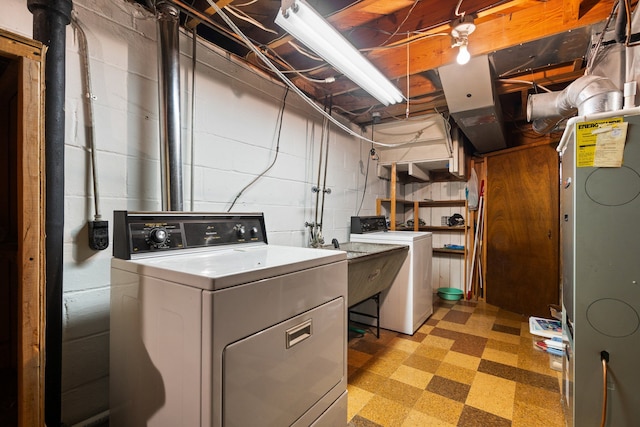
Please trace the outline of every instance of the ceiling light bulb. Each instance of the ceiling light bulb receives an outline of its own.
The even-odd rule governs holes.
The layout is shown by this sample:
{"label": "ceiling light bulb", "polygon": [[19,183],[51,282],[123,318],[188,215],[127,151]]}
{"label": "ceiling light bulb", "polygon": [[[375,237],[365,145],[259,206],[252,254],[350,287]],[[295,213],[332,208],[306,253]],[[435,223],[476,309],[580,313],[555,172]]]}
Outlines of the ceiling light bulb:
{"label": "ceiling light bulb", "polygon": [[466,44],[462,44],[459,48],[459,52],[457,56],[457,63],[461,65],[463,65],[469,62],[471,56],[469,52]]}

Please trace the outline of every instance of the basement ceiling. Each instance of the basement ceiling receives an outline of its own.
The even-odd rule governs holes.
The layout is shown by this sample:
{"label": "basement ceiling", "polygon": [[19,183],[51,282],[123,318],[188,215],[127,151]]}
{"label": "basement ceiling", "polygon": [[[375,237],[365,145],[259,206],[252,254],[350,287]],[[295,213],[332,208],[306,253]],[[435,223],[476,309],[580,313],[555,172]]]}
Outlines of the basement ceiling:
{"label": "basement ceiling", "polygon": [[[601,29],[614,8],[615,0],[450,0],[306,0],[318,11],[394,83],[410,101],[386,107],[324,62],[313,59],[295,46],[296,41],[273,22],[281,4],[281,0],[218,0],[217,3],[251,41],[283,71],[300,71],[288,74],[293,83],[310,97],[322,104],[331,102],[333,112],[360,126],[370,125],[376,112],[383,122],[438,112],[449,118],[449,108],[440,73],[455,61],[458,49],[451,47],[451,22],[463,13],[474,18],[475,30],[469,37],[469,51],[473,57],[486,55],[491,66],[491,85],[508,146],[521,145],[534,137],[525,118],[527,96],[542,87],[551,90],[560,90],[583,74],[593,34]],[[206,0],[168,0],[181,10],[181,23],[184,27],[266,72],[272,73],[225,23]],[[336,77],[335,83],[317,83],[328,77]],[[148,7],[154,0],[137,0]],[[478,153],[494,150],[475,147]],[[472,82],[475,78],[471,70],[467,78]]]}

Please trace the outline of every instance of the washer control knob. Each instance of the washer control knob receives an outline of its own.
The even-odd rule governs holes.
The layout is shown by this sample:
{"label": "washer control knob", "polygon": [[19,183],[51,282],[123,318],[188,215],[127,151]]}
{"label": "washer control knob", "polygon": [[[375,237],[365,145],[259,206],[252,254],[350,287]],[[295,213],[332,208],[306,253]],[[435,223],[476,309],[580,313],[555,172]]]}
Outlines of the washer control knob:
{"label": "washer control knob", "polygon": [[149,242],[152,246],[157,247],[166,243],[168,238],[168,233],[164,227],[157,227],[150,230],[149,235]]}
{"label": "washer control knob", "polygon": [[254,238],[258,237],[258,228],[255,226],[253,226],[250,231],[250,235],[253,239]]}
{"label": "washer control knob", "polygon": [[242,239],[244,239],[246,231],[244,225],[240,224],[236,224],[234,228],[237,238]]}

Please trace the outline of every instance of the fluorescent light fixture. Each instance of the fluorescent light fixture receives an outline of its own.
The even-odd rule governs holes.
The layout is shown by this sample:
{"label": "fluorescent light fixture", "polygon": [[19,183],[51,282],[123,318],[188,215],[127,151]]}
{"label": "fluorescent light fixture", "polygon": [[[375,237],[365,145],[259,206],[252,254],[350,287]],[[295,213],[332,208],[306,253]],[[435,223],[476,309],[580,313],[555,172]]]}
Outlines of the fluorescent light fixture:
{"label": "fluorescent light fixture", "polygon": [[352,45],[320,15],[303,0],[284,0],[274,22],[308,47],[339,71],[386,106],[403,101],[403,96],[399,89],[395,86]]}

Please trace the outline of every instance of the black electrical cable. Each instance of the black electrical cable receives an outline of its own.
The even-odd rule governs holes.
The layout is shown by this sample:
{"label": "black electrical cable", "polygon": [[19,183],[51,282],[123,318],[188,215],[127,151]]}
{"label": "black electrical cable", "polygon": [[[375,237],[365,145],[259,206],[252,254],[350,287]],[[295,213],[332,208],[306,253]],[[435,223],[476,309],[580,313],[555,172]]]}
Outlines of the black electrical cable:
{"label": "black electrical cable", "polygon": [[278,157],[280,143],[280,139],[283,120],[283,116],[286,104],[286,99],[289,92],[289,88],[287,85],[285,92],[282,102],[282,104],[278,119],[278,129],[276,150],[275,155],[271,164],[262,172],[258,175],[250,182],[243,188],[240,191],[236,196],[231,205],[226,212],[230,212],[233,207],[244,191],[252,185],[259,179],[267,173],[274,165]]}
{"label": "black electrical cable", "polygon": [[[363,205],[364,199],[366,195],[367,183],[368,181],[369,167],[371,159],[371,155],[367,155],[367,166],[365,174],[365,179],[362,198],[356,214],[357,217],[360,213],[361,209]],[[372,121],[371,128],[371,138],[373,141],[373,132],[374,124]],[[372,147],[371,150],[375,150],[372,143]]]}

